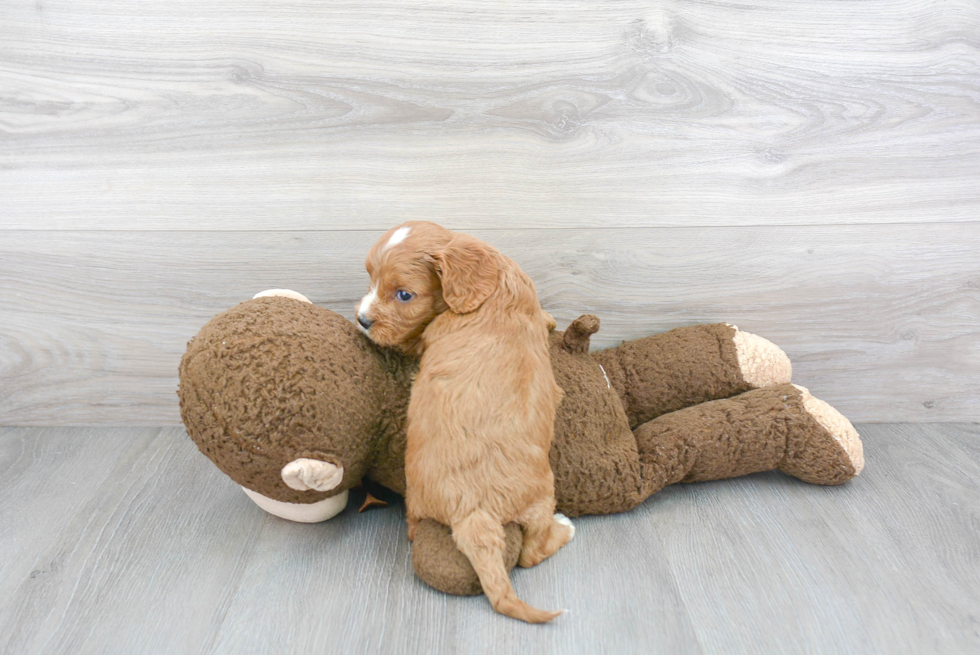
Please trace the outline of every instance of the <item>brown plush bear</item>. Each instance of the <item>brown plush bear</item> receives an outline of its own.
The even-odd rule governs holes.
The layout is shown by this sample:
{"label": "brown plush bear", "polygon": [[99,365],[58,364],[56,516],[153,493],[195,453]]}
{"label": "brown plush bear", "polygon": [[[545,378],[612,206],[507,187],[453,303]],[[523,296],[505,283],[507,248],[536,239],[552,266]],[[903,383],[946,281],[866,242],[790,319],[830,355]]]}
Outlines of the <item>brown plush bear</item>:
{"label": "brown plush bear", "polygon": [[[840,484],[859,474],[863,466],[862,444],[852,425],[833,408],[789,382],[791,367],[784,353],[770,342],[723,323],[682,328],[590,354],[589,339],[599,328],[599,319],[587,314],[551,336],[552,365],[565,397],[559,405],[550,459],[555,475],[557,510],[569,516],[625,512],[669,484],[719,479],[776,469],[814,484]],[[404,494],[405,419],[416,360],[374,345],[343,317],[314,305],[296,292],[272,291],[217,315],[191,340],[180,365],[179,407],[187,432],[202,451],[267,511],[291,520],[315,521],[328,519],[345,507],[348,490],[367,478]],[[437,589],[454,594],[480,594],[480,584],[468,561],[456,549],[447,527],[429,521],[419,527],[411,552],[418,577]],[[520,546],[520,527],[507,525],[509,568],[515,565]]]}

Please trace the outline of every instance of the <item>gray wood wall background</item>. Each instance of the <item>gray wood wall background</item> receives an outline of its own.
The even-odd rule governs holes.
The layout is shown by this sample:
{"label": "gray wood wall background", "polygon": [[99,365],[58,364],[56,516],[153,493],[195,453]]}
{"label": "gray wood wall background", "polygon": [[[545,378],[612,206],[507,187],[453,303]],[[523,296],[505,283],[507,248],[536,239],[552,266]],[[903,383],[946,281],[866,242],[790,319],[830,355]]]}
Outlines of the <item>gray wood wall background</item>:
{"label": "gray wood wall background", "polygon": [[980,421],[980,4],[973,0],[738,1],[342,0],[212,1],[0,0],[0,425],[164,425],[177,423],[176,366],[187,340],[214,314],[269,287],[291,287],[348,316],[367,284],[362,255],[383,230],[405,219],[424,218],[473,233],[513,256],[537,281],[543,304],[563,324],[587,310],[603,317],[600,346],[686,324],[727,321],[780,343],[795,362],[795,379],[857,421]]}

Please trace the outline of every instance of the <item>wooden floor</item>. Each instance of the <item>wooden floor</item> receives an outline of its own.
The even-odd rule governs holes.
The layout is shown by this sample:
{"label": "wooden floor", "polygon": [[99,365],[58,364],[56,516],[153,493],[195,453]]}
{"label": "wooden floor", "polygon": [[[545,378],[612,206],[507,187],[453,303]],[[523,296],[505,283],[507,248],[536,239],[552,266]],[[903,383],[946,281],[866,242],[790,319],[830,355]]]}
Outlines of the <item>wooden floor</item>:
{"label": "wooden floor", "polygon": [[351,508],[324,525],[293,524],[264,514],[198,453],[181,428],[7,428],[0,436],[0,653],[548,653],[980,653],[980,427],[976,424],[861,425],[869,467],[859,478],[837,489],[811,486],[774,472],[735,480],[670,487],[627,515],[578,518],[576,539],[552,560],[513,576],[518,593],[539,607],[571,609],[550,626],[528,626],[493,613],[484,597],[451,598],[424,586],[413,576],[400,505],[359,514]]}

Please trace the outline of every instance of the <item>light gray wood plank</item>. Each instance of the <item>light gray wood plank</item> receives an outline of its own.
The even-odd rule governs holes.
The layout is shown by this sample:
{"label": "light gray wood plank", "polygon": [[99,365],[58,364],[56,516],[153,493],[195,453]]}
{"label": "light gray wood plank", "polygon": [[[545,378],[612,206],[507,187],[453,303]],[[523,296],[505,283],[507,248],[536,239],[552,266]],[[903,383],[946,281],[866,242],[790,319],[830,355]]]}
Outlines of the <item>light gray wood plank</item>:
{"label": "light gray wood plank", "polygon": [[[846,226],[619,230],[473,231],[515,259],[535,279],[543,305],[564,325],[582,313],[594,312],[604,323],[592,343],[599,348],[683,325],[727,321],[771,339],[786,350],[794,362],[794,379],[856,421],[980,419],[980,260],[980,223],[942,225]],[[266,288],[289,287],[350,318],[368,283],[362,256],[381,232],[13,232],[0,238],[0,312],[0,425],[177,424],[176,369],[188,341],[210,317]]]}
{"label": "light gray wood plank", "polygon": [[970,221],[980,214],[980,56],[980,6],[970,0],[783,3],[770,0],[737,3],[624,0],[486,4],[478,1],[372,3],[361,0],[262,2],[255,0],[122,4],[99,0],[0,4],[0,135],[0,228],[254,230],[384,227],[407,218],[437,218],[458,229],[539,227],[757,225]]}
{"label": "light gray wood plank", "polygon": [[[683,507],[687,522],[669,536],[665,550],[681,589],[699,589],[698,595],[686,597],[687,609],[701,619],[695,623],[700,644],[709,652],[892,653],[934,652],[965,653],[980,648],[976,619],[980,606],[980,546],[977,530],[980,513],[980,487],[975,478],[980,451],[980,425],[860,425],[868,466],[858,478],[841,487],[819,488],[773,473],[696,486],[693,502],[698,511]],[[641,513],[653,511],[648,503],[640,508]]]}
{"label": "light gray wood plank", "polygon": [[[841,487],[817,487],[772,472],[721,482],[671,486],[630,513],[577,519],[577,538],[546,564],[512,574],[520,595],[544,607],[568,607],[571,611],[549,626],[528,626],[493,613],[484,597],[453,598],[428,589],[413,577],[400,504],[359,515],[352,507],[327,524],[293,524],[264,515],[201,455],[181,430],[109,429],[0,430],[0,445],[50,441],[67,445],[59,469],[64,476],[102,475],[94,494],[68,515],[55,503],[14,495],[1,512],[35,511],[51,523],[42,559],[56,557],[60,566],[32,579],[21,552],[0,580],[0,652],[144,653],[169,652],[226,653],[306,652],[427,653],[769,653],[967,653],[980,649],[976,618],[980,612],[980,503],[980,425],[860,425],[869,464],[860,477]],[[16,463],[18,485],[42,485],[49,478],[42,459],[4,458]],[[9,544],[26,537],[32,526],[15,522]],[[101,453],[107,464],[93,469],[91,460]],[[47,445],[38,442],[28,449],[40,454]]]}
{"label": "light gray wood plank", "polygon": [[[268,519],[228,479],[220,476],[179,428],[111,430],[93,436],[90,429],[65,431],[59,439],[73,441],[74,475],[99,480],[96,493],[80,499],[50,478],[46,462],[36,461],[22,476],[74,508],[69,515],[55,502],[42,503],[30,496],[9,498],[13,517],[31,516],[54,523],[57,538],[41,541],[18,523],[12,525],[14,540],[29,539],[37,548],[3,578],[4,593],[0,594],[0,653],[80,652],[84,653],[194,652],[206,646],[223,619],[261,524]],[[0,441],[48,441],[50,432],[5,430]],[[102,465],[90,463],[91,458],[102,456]]]}
{"label": "light gray wood plank", "polygon": [[[277,524],[265,532],[214,647],[217,653],[303,652],[428,653],[533,652],[589,652],[606,651],[659,653],[698,652],[696,633],[665,560],[658,559],[659,545],[629,531],[606,533],[589,518],[577,523],[582,530],[559,558],[529,570],[517,570],[511,575],[518,594],[538,607],[569,609],[559,622],[544,629],[495,616],[485,597],[457,598],[432,591],[414,578],[400,505],[392,511],[344,514],[342,523],[322,527],[322,533],[310,534],[310,527]],[[643,574],[636,577],[635,557],[612,559],[606,567],[595,567],[597,555],[608,552],[647,552],[651,558],[638,565]],[[282,593],[288,589],[302,589],[302,593]],[[284,626],[282,615],[292,617]],[[269,612],[270,601],[278,610]]]}
{"label": "light gray wood plank", "polygon": [[41,428],[18,430],[0,428],[0,497],[6,499],[0,506],[0,578],[6,586],[13,580],[37,579],[57,571],[63,562],[55,560],[44,561],[39,556],[61,537],[61,532],[77,513],[84,509],[105,482],[115,464],[126,450],[156,430],[146,429],[133,430],[107,435],[97,429],[58,430]]}

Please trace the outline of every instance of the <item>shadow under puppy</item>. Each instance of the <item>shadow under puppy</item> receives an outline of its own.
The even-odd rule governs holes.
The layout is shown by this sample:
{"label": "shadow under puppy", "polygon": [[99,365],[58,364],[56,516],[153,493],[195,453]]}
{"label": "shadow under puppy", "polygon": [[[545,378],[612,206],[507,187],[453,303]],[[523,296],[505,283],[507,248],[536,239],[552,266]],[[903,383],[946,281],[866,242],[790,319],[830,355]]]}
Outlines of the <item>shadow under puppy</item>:
{"label": "shadow under puppy", "polygon": [[371,249],[365,262],[372,286],[356,310],[359,327],[379,345],[396,347],[422,357],[408,407],[407,446],[405,462],[408,535],[412,540],[419,521],[429,518],[450,526],[456,546],[469,559],[496,611],[531,623],[547,622],[562,613],[535,609],[519,599],[512,588],[504,562],[504,525],[512,521],[522,526],[523,542],[518,564],[528,568],[552,555],[572,538],[575,529],[567,518],[555,512],[554,480],[549,461],[556,407],[563,394],[553,377],[547,337],[555,322],[540,306],[532,281],[514,262],[489,245],[467,235],[452,232],[433,223],[416,221],[390,229]]}

